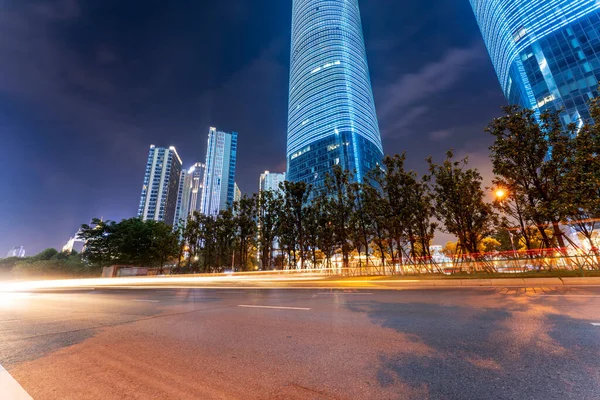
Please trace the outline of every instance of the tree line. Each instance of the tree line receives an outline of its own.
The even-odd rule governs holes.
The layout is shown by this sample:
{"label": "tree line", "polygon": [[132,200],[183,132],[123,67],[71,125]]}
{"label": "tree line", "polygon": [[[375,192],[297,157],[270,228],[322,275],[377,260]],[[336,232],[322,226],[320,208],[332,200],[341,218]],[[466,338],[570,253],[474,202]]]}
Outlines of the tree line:
{"label": "tree line", "polygon": [[[83,254],[79,256],[82,264],[94,268],[115,264],[135,265],[161,268],[170,262],[175,272],[218,272],[227,269],[243,270],[378,265],[421,265],[419,271],[438,272],[430,246],[436,233],[440,231],[453,235],[457,241],[446,244],[444,252],[454,260],[478,260],[497,256],[501,251],[508,257],[586,254],[586,268],[600,268],[597,229],[600,218],[600,124],[600,100],[590,102],[591,119],[585,123],[564,125],[558,112],[536,115],[533,111],[512,106],[504,108],[504,115],[493,120],[485,130],[495,138],[489,152],[494,174],[492,187],[485,187],[480,171],[469,165],[467,158],[457,158],[451,149],[443,160],[426,159],[427,173],[420,175],[406,167],[406,154],[388,156],[361,182],[354,181],[352,173],[336,165],[318,188],[302,182],[284,182],[278,191],[268,191],[246,196],[213,218],[196,212],[173,228],[163,223],[133,218],[119,222],[95,220],[81,227],[81,236],[86,242]],[[488,263],[483,268],[492,272],[494,264]]]}

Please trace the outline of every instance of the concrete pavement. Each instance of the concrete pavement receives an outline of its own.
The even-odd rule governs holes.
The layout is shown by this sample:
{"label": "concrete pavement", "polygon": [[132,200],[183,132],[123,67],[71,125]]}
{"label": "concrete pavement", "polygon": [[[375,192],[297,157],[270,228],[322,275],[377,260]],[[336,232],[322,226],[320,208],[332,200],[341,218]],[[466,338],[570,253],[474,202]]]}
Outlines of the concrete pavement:
{"label": "concrete pavement", "polygon": [[545,287],[522,288],[504,287],[394,290],[318,289],[285,290],[176,288],[172,289],[112,289],[99,287],[0,295],[0,362],[35,399],[389,399],[600,399],[600,326],[600,292],[600,288],[574,287],[549,288]]}

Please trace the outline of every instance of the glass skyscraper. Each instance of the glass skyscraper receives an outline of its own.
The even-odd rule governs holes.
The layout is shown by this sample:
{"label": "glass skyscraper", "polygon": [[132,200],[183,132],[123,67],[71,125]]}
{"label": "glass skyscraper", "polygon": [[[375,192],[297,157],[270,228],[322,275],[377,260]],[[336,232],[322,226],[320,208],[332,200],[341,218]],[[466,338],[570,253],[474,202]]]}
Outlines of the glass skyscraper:
{"label": "glass skyscraper", "polygon": [[235,192],[235,177],[237,150],[237,132],[227,133],[218,131],[216,128],[210,128],[208,138],[207,153],[206,158],[204,182],[204,187],[201,204],[201,211],[204,215],[211,216],[217,216],[221,210],[224,210],[233,205]]}
{"label": "glass skyscraper", "polygon": [[600,78],[600,1],[596,0],[470,0],[484,39],[506,97],[510,103],[540,111],[565,109],[560,118],[565,124],[573,122],[581,125],[589,116],[587,102],[598,95],[597,85]]}
{"label": "glass skyscraper", "polygon": [[140,202],[138,212],[138,216],[144,220],[149,220],[162,221],[170,225],[174,225],[177,208],[178,192],[179,192],[182,163],[174,147],[165,148],[151,145],[149,152]]}
{"label": "glass skyscraper", "polygon": [[287,147],[287,180],[292,181],[303,181],[320,188],[327,173],[336,165],[355,173],[355,180],[360,182],[382,159],[383,151],[373,97],[365,48],[358,0],[294,0],[293,4]]}

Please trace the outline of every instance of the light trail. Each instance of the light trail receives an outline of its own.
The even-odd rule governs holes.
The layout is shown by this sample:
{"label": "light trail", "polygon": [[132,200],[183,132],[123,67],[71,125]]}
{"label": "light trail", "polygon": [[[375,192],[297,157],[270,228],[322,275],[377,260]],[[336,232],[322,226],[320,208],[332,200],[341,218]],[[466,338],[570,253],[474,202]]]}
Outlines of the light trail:
{"label": "light trail", "polygon": [[199,284],[222,283],[236,283],[253,282],[270,283],[303,282],[317,281],[326,277],[322,275],[304,274],[301,276],[289,276],[257,274],[251,275],[196,276],[164,277],[142,277],[108,278],[70,279],[54,280],[4,282],[0,283],[0,293],[15,292],[25,292],[38,290],[51,289],[86,288],[91,287],[122,287],[140,285],[146,285],[150,286],[157,285]]}

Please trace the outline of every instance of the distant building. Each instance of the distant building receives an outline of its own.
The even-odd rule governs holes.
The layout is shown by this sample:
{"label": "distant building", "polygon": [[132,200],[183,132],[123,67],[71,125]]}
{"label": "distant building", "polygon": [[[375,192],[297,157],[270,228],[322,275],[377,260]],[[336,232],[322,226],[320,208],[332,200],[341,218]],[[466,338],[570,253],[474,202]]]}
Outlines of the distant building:
{"label": "distant building", "polygon": [[138,216],[144,220],[149,220],[162,221],[170,225],[174,225],[177,208],[178,194],[180,187],[180,183],[182,167],[182,162],[176,151],[175,147],[164,148],[151,145],[148,157],[141,197],[138,212]]}
{"label": "distant building", "polygon": [[204,181],[204,189],[201,204],[201,211],[204,215],[213,216],[218,215],[221,210],[225,210],[233,204],[235,193],[235,176],[237,149],[237,132],[228,133],[217,131],[217,128],[210,128],[208,138],[206,161],[206,171]]}
{"label": "distant building", "polygon": [[191,191],[190,189],[191,185],[191,179],[188,171],[182,170],[181,172],[178,190],[177,202],[175,216],[174,220],[176,225],[182,222],[185,224],[187,220],[189,203],[190,199]]}
{"label": "distant building", "polygon": [[69,239],[67,243],[63,246],[62,251],[62,252],[67,253],[72,253],[74,250],[81,253],[85,244],[85,241],[79,237],[79,230],[74,236]]}
{"label": "distant building", "polygon": [[196,211],[201,212],[201,201],[203,193],[205,169],[205,165],[202,163],[196,163],[187,171],[182,171],[181,176],[178,194],[176,217],[176,221],[182,221],[186,222],[189,215],[191,215]]}
{"label": "distant building", "polygon": [[259,192],[266,191],[280,191],[280,184],[286,180],[286,173],[273,173],[266,171],[260,176],[259,187]]}
{"label": "distant building", "polygon": [[16,257],[19,258],[24,258],[26,254],[25,250],[23,246],[17,246],[19,247],[15,247],[8,252],[7,257],[8,258]]}
{"label": "distant building", "polygon": [[201,212],[201,202],[203,197],[204,189],[204,185],[206,170],[205,164],[201,163],[197,163],[187,172],[190,176],[190,200],[188,208],[188,213],[191,214],[196,211]]}
{"label": "distant building", "polygon": [[241,200],[242,196],[241,190],[239,188],[236,182],[234,185],[234,202],[238,202]]}

